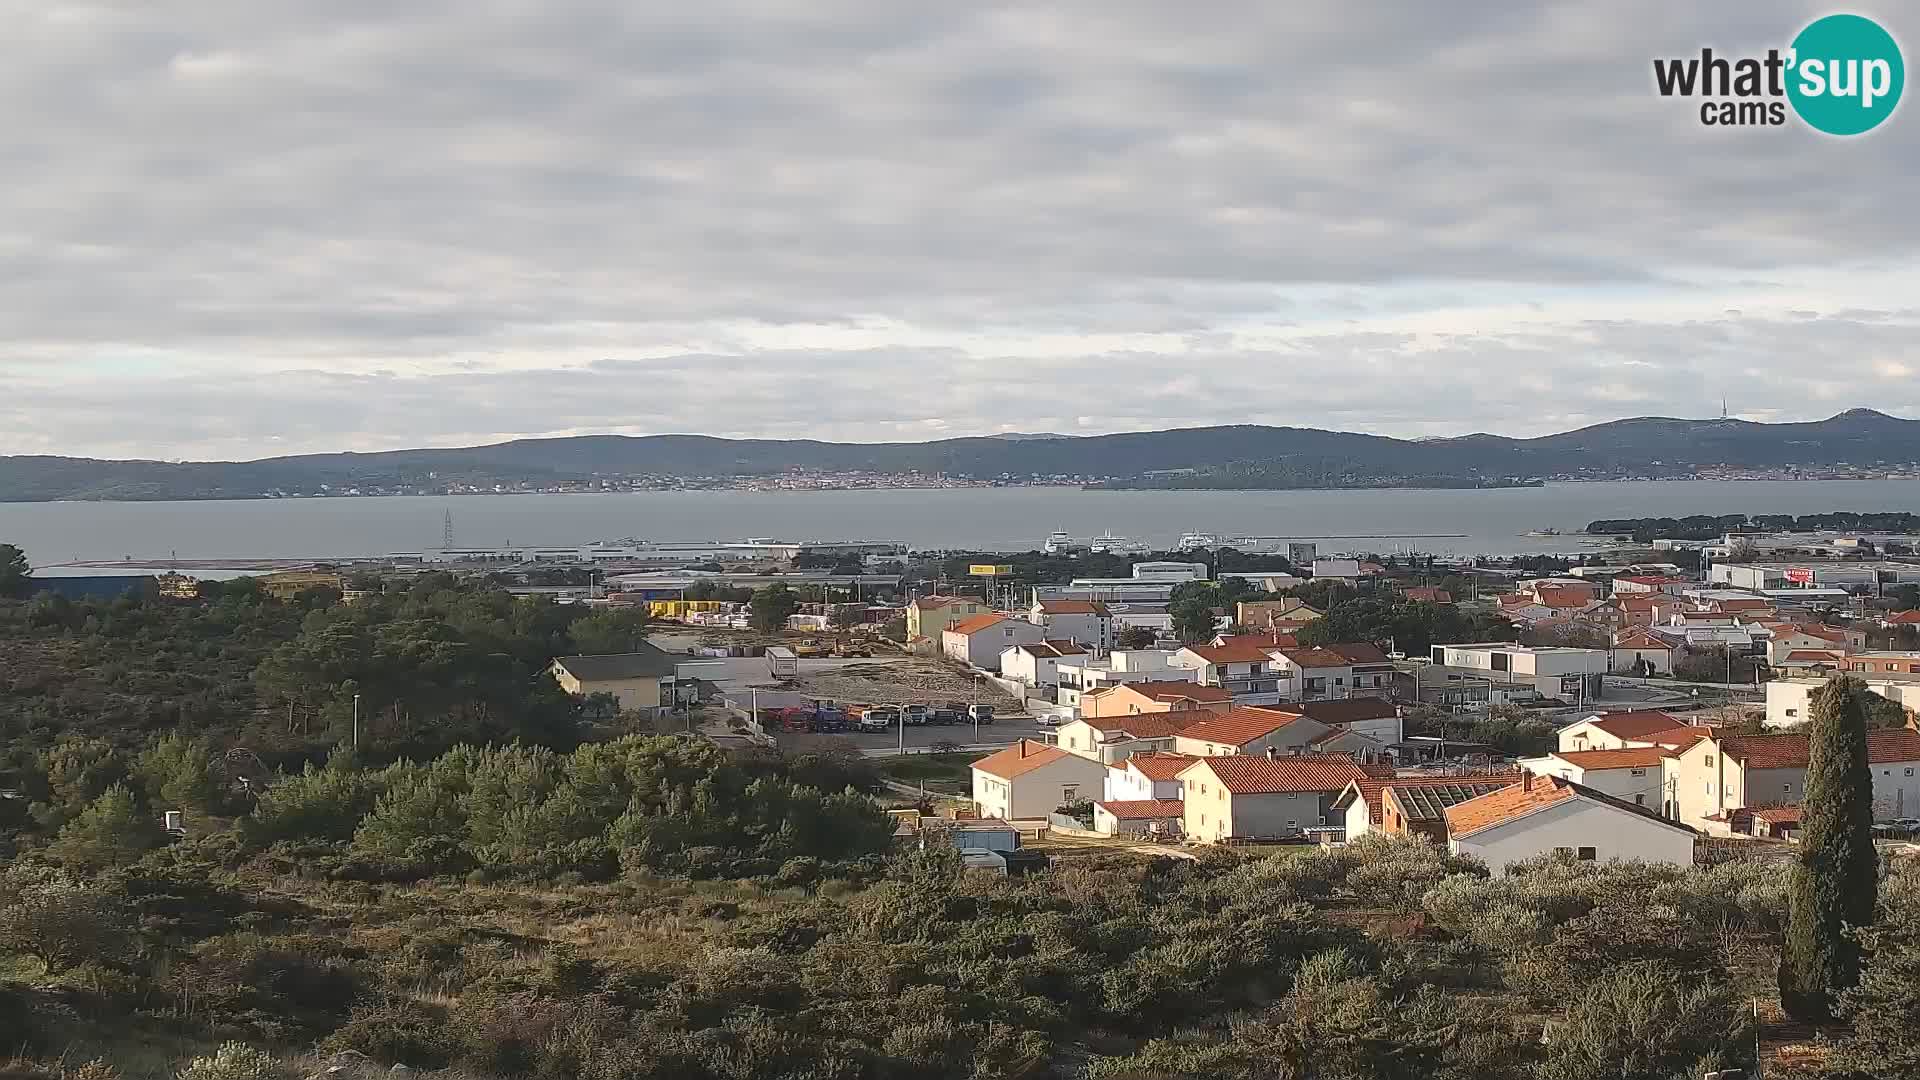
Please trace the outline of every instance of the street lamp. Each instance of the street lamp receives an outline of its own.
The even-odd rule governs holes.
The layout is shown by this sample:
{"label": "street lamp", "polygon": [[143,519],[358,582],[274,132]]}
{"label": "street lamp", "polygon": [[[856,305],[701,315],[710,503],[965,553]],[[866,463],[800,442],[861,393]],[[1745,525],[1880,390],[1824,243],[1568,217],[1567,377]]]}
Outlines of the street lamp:
{"label": "street lamp", "polygon": [[356,692],[353,696],[352,743],[353,748],[357,753],[358,747],[359,718],[361,695]]}

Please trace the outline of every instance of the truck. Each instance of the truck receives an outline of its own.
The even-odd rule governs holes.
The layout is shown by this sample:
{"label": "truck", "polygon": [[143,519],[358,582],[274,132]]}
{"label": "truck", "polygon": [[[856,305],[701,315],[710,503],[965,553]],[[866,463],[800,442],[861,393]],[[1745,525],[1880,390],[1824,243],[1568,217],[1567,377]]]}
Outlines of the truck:
{"label": "truck", "polygon": [[864,733],[884,733],[899,721],[899,709],[893,706],[883,705],[869,705],[857,711],[857,729]]}
{"label": "truck", "polygon": [[770,675],[775,678],[792,678],[798,675],[798,658],[794,651],[783,646],[769,646],[765,651]]}
{"label": "truck", "polygon": [[954,709],[950,703],[935,708],[929,713],[928,720],[929,724],[940,726],[950,726],[961,722],[964,715],[963,711]]}
{"label": "truck", "polygon": [[989,725],[995,723],[995,712],[993,704],[975,703],[967,706],[967,717],[975,723]]}
{"label": "truck", "polygon": [[907,726],[925,726],[929,721],[930,708],[924,704],[909,704],[902,707],[901,714],[902,722]]}

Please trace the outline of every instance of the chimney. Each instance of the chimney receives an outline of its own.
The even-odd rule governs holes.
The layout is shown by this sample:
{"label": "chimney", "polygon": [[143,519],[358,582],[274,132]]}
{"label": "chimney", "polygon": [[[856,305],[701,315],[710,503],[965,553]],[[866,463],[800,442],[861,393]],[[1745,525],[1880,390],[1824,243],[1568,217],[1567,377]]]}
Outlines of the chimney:
{"label": "chimney", "polygon": [[1270,760],[1276,760],[1278,757],[1278,749],[1270,744],[1266,749],[1266,757]]}
{"label": "chimney", "polygon": [[1020,742],[1020,751],[1019,756],[1023,758],[1029,755],[1030,740],[1022,739]]}

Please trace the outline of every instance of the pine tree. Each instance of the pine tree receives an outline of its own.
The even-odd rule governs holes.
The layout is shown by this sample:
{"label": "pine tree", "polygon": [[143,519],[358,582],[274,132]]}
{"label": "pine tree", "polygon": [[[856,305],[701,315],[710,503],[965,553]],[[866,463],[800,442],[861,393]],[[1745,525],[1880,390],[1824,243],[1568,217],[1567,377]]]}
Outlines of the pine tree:
{"label": "pine tree", "polygon": [[1871,925],[1875,916],[1878,858],[1872,842],[1873,792],[1867,745],[1868,688],[1856,678],[1840,678],[1830,682],[1814,696],[1810,736],[1811,742],[1803,808],[1801,849],[1790,886],[1791,912],[1778,975],[1783,1007],[1791,1017],[1810,1021],[1830,1019],[1837,996],[1857,982],[1860,964],[1859,945],[1846,935],[1846,928]]}
{"label": "pine tree", "polygon": [[165,841],[164,833],[156,819],[142,808],[126,786],[116,783],[63,827],[48,850],[61,862],[72,868],[95,871],[131,864]]}

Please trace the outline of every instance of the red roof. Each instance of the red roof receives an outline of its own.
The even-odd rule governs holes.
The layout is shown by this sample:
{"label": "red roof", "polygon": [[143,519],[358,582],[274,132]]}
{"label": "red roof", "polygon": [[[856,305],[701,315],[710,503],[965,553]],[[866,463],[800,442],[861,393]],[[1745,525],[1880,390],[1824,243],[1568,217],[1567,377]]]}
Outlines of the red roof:
{"label": "red roof", "polygon": [[1617,637],[1612,647],[1616,649],[1655,650],[1671,651],[1675,646],[1646,629],[1637,628]]}
{"label": "red roof", "polygon": [[1096,806],[1101,807],[1118,820],[1152,820],[1183,817],[1183,800],[1130,800],[1126,801],[1097,801]]}
{"label": "red roof", "polygon": [[1637,740],[1652,732],[1668,730],[1683,725],[1684,721],[1669,713],[1661,711],[1623,711],[1603,714],[1588,718],[1597,728],[1620,739]]}
{"label": "red roof", "polygon": [[1382,822],[1387,790],[1395,788],[1397,799],[1411,811],[1414,806],[1432,801],[1407,794],[1416,791],[1437,795],[1443,805],[1461,801],[1519,782],[1523,774],[1513,770],[1498,771],[1442,776],[1410,777],[1368,777],[1349,786],[1336,801],[1333,808],[1337,811],[1349,806],[1354,796],[1364,800],[1369,809],[1370,822],[1377,825]]}
{"label": "red roof", "polygon": [[1621,768],[1644,768],[1658,765],[1671,754],[1663,747],[1654,747],[1576,751],[1555,751],[1551,756],[1586,770],[1603,770]]}
{"label": "red roof", "polygon": [[1105,603],[1094,601],[1062,600],[1044,600],[1037,605],[1040,612],[1046,614],[1070,615],[1071,614],[1108,616],[1110,612]]}
{"label": "red roof", "polygon": [[1189,755],[1158,751],[1131,755],[1121,767],[1131,767],[1151,781],[1170,781],[1176,779],[1180,773],[1198,759]]}
{"label": "red roof", "polygon": [[1121,716],[1083,717],[1081,722],[1105,733],[1119,732],[1138,739],[1165,739],[1183,733],[1200,718],[1215,715],[1209,711],[1191,710],[1172,712],[1149,712]]}
{"label": "red roof", "polygon": [[1800,806],[1780,806],[1751,809],[1749,812],[1755,817],[1773,824],[1796,824],[1801,821],[1802,815]]}
{"label": "red roof", "polygon": [[1221,636],[1212,648],[1222,648],[1240,646],[1251,646],[1263,649],[1280,649],[1297,647],[1297,640],[1292,634],[1268,632],[1263,633]]}
{"label": "red roof", "polygon": [[1269,644],[1239,643],[1239,639],[1234,639],[1234,643],[1217,646],[1190,646],[1186,649],[1211,664],[1254,663],[1265,663],[1271,659],[1270,652],[1277,651],[1280,647]]}
{"label": "red roof", "polygon": [[1130,689],[1154,701],[1167,702],[1186,700],[1202,703],[1216,703],[1230,701],[1232,696],[1226,688],[1181,681],[1142,681],[1142,682],[1118,684],[1091,692],[1087,695],[1109,693],[1122,689]]}
{"label": "red roof", "polygon": [[1410,602],[1421,602],[1437,604],[1450,604],[1454,602],[1451,594],[1448,590],[1429,587],[1417,587],[1404,590],[1404,598]]}
{"label": "red roof", "polygon": [[993,613],[985,613],[972,616],[946,628],[946,632],[970,635],[990,628],[1008,619],[1006,616]]}
{"label": "red roof", "polygon": [[1890,614],[1883,621],[1889,624],[1902,625],[1920,624],[1920,609],[1915,609]]}
{"label": "red roof", "polygon": [[1365,642],[1332,643],[1325,648],[1357,665],[1387,664],[1391,662],[1389,657],[1375,645]]}
{"label": "red roof", "polygon": [[1180,733],[1183,737],[1235,746],[1243,746],[1300,720],[1298,715],[1253,708],[1238,708],[1223,713],[1211,714]]}
{"label": "red roof", "polygon": [[1338,755],[1288,756],[1274,758],[1246,755],[1232,755],[1200,758],[1182,774],[1187,779],[1197,770],[1209,769],[1229,792],[1240,795],[1298,792],[1338,792],[1354,781],[1366,779],[1368,774],[1347,757]]}
{"label": "red roof", "polygon": [[[1802,732],[1765,735],[1725,736],[1718,740],[1725,756],[1739,761],[1751,768],[1804,768],[1808,763],[1810,739]],[[1869,763],[1876,764],[1920,762],[1920,732],[1910,728],[1873,729],[1867,733]]]}
{"label": "red roof", "polygon": [[1310,668],[1346,667],[1354,664],[1353,660],[1329,647],[1315,647],[1307,649],[1282,650],[1282,654],[1299,667]]}
{"label": "red roof", "polygon": [[1654,732],[1640,737],[1637,741],[1646,741],[1675,752],[1683,751],[1701,739],[1718,734],[1718,728],[1704,725],[1686,725],[1664,731]]}
{"label": "red roof", "polygon": [[1537,592],[1537,602],[1543,606],[1560,609],[1582,608],[1595,601],[1593,595],[1585,591],[1571,591],[1555,589],[1542,589]]}
{"label": "red roof", "polygon": [[1789,651],[1782,662],[1831,663],[1839,663],[1845,661],[1847,654],[1837,650],[1823,650],[1798,649]]}
{"label": "red roof", "polygon": [[1517,819],[1542,809],[1577,797],[1608,804],[1678,830],[1692,832],[1688,827],[1668,821],[1652,811],[1560,777],[1535,775],[1506,788],[1448,807],[1445,811],[1449,834],[1458,839]]}
{"label": "red roof", "polygon": [[985,772],[1001,779],[1010,780],[1030,771],[1072,756],[1065,751],[1023,738],[1017,743],[972,763],[972,768]]}

